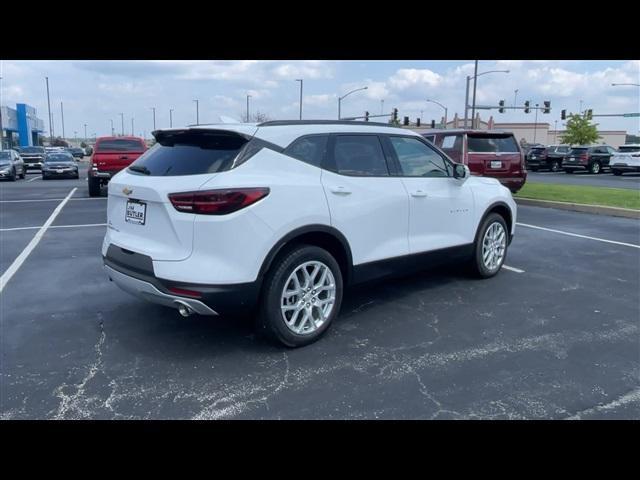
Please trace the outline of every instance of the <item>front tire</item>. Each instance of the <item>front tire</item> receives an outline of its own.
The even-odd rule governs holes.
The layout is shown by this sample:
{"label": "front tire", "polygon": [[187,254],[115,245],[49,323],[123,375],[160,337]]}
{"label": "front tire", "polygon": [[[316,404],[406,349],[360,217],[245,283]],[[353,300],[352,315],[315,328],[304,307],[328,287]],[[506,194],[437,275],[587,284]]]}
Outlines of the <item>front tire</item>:
{"label": "front tire", "polygon": [[559,171],[561,167],[559,162],[555,161],[553,162],[552,162],[550,170],[552,172],[557,172]]}
{"label": "front tire", "polygon": [[507,254],[509,233],[507,225],[503,217],[496,213],[491,213],[484,220],[478,232],[474,246],[474,254],[471,262],[472,272],[481,278],[489,278],[497,274],[500,270],[503,264]]}
{"label": "front tire", "polygon": [[566,169],[564,170],[566,174],[572,174],[573,172],[573,170],[571,169]]}
{"label": "front tire", "polygon": [[23,167],[20,175],[20,179],[25,179],[26,177],[26,169],[27,168]]}
{"label": "front tire", "polygon": [[343,295],[343,282],[340,267],[332,255],[322,248],[308,245],[300,245],[282,255],[275,261],[265,278],[259,317],[259,328],[269,337],[289,347],[300,347],[314,342],[320,338],[338,315]]}

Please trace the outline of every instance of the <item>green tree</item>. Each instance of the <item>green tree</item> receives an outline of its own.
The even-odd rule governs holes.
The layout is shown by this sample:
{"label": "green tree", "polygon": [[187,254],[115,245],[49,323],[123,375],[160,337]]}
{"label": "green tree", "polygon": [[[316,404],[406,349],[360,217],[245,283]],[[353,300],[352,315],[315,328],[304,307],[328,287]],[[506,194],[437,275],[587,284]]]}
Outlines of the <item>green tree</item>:
{"label": "green tree", "polygon": [[581,145],[596,143],[600,137],[597,130],[597,124],[592,124],[590,120],[585,116],[581,115],[570,115],[567,121],[566,128],[566,132],[560,138],[561,143],[572,145]]}

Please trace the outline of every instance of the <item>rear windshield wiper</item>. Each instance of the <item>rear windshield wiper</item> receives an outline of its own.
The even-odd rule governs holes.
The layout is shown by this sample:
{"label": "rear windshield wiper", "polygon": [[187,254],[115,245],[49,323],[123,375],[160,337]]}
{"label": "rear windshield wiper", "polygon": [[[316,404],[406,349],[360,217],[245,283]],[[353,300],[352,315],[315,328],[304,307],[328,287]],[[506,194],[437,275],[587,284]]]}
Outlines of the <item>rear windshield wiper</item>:
{"label": "rear windshield wiper", "polygon": [[146,175],[150,175],[151,173],[149,169],[145,166],[139,165],[132,165],[127,168],[132,171],[139,172]]}

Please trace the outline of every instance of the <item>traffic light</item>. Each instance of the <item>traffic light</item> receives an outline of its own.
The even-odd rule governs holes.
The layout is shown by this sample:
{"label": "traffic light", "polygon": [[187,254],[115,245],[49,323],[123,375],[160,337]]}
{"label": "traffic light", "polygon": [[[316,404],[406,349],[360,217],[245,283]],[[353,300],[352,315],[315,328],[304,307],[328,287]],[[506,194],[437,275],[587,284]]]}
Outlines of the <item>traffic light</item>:
{"label": "traffic light", "polygon": [[500,100],[499,103],[499,113],[504,113],[505,111],[504,107],[505,103],[505,101],[504,100]]}
{"label": "traffic light", "polygon": [[369,119],[369,113],[367,110],[365,113],[365,121],[367,121],[368,123]]}
{"label": "traffic light", "polygon": [[409,124],[409,117],[407,116],[405,116],[403,120],[403,122],[404,126],[408,126]]}
{"label": "traffic light", "polygon": [[420,127],[421,123],[421,119],[419,118],[417,118],[416,122],[416,126]]}
{"label": "traffic light", "polygon": [[588,120],[592,120],[593,114],[593,113],[592,109],[588,109],[586,113],[588,115],[586,115]]}
{"label": "traffic light", "polygon": [[529,109],[530,103],[530,101],[525,101],[524,104],[524,113],[530,113],[530,107]]}
{"label": "traffic light", "polygon": [[544,108],[542,113],[544,114],[548,114],[550,113],[550,109],[551,105],[550,101],[544,101]]}
{"label": "traffic light", "polygon": [[431,123],[431,128],[434,129],[435,129],[435,120],[432,120]]}
{"label": "traffic light", "polygon": [[396,123],[398,122],[398,109],[396,108],[393,109],[392,118],[393,122]]}
{"label": "traffic light", "polygon": [[566,120],[566,109],[563,109],[561,112],[561,120]]}

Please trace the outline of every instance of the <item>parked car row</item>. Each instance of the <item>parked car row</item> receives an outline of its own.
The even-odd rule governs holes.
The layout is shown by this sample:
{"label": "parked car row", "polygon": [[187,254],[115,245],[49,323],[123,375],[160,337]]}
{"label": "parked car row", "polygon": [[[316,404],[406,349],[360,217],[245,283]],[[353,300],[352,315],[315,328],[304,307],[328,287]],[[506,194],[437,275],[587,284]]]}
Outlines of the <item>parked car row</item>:
{"label": "parked car row", "polygon": [[625,172],[640,172],[640,145],[636,144],[622,145],[618,150],[608,145],[580,145],[576,146],[562,145],[533,145],[526,154],[526,168],[531,171],[546,170],[557,172],[562,170],[569,174],[579,171],[586,171],[592,174],[599,174],[606,170],[616,175],[621,175]]}
{"label": "parked car row", "polygon": [[19,178],[24,179],[29,169],[41,170],[43,180],[58,177],[66,177],[79,178],[79,171],[76,158],[84,158],[84,151],[79,148],[49,147],[32,146],[0,151],[0,179],[7,179],[14,181]]}

